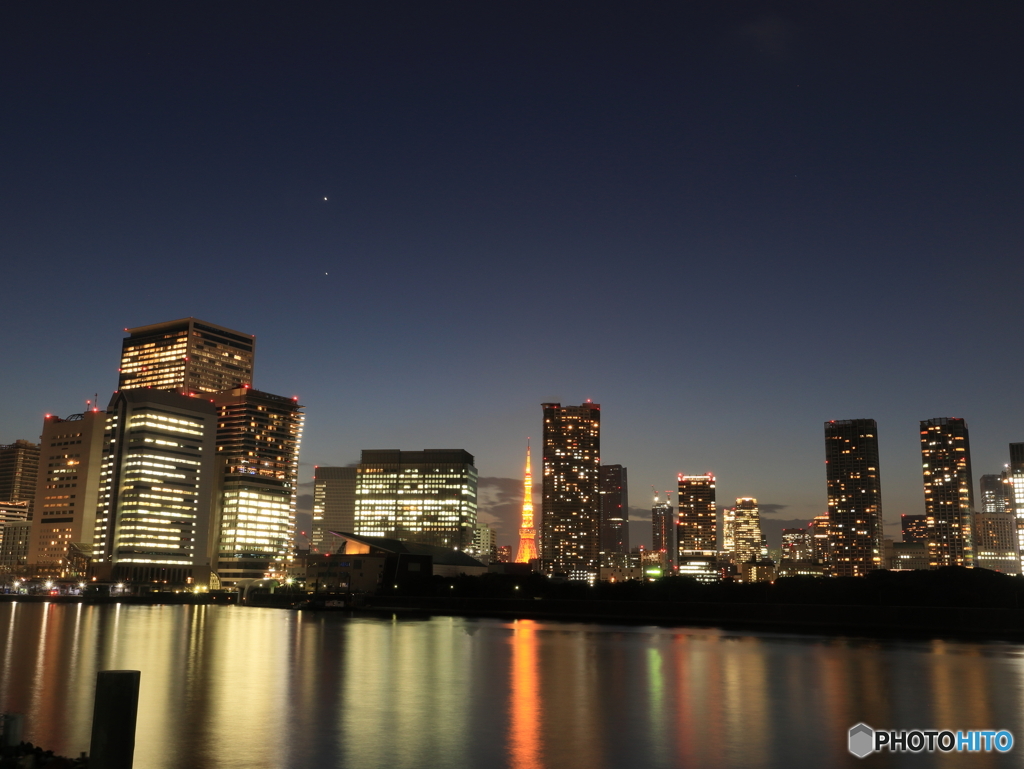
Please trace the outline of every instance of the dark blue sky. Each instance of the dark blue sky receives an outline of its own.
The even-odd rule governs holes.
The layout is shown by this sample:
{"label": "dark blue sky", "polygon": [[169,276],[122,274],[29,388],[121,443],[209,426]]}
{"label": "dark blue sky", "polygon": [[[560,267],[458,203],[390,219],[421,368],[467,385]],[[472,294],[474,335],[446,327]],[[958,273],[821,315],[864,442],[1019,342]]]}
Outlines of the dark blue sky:
{"label": "dark blue sky", "polygon": [[539,436],[542,400],[604,405],[603,459],[629,466],[633,506],[647,506],[650,486],[669,489],[677,472],[716,472],[721,499],[755,495],[781,518],[806,518],[825,509],[822,421],[860,416],[879,420],[885,518],[922,510],[917,420],[962,415],[970,424],[976,477],[1001,468],[1009,441],[1024,440],[1019,294],[1022,277],[1022,11],[1019,3],[384,3],[5,4],[0,10],[1,103],[0,230],[5,324],[0,441],[38,436],[44,412],[73,413],[94,393],[114,390],[122,328],[192,315],[258,335],[257,388],[300,397],[308,413],[303,465],[355,462],[361,448],[466,447],[486,478],[519,477],[526,435]]}

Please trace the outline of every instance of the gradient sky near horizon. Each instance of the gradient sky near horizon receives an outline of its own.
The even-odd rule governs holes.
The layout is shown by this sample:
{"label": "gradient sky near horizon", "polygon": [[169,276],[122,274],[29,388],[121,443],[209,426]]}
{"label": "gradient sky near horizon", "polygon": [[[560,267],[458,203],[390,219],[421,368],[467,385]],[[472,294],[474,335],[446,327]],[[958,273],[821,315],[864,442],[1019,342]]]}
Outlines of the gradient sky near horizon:
{"label": "gradient sky near horizon", "polygon": [[[778,519],[807,519],[825,509],[823,421],[870,416],[879,422],[884,518],[923,511],[917,421],[938,416],[964,416],[970,427],[975,477],[1002,469],[1010,441],[1024,441],[1019,287],[1024,276],[1021,5],[1017,3],[307,3],[128,4],[8,3],[0,7],[0,133],[0,246],[5,326],[0,402],[0,442],[38,437],[44,413],[71,414],[115,389],[122,328],[193,316],[257,335],[256,388],[301,398],[308,416],[302,455],[304,481],[318,465],[354,463],[362,448],[466,448],[489,483],[483,510],[514,493],[528,436],[539,439],[542,401],[602,403],[604,461],[628,466],[632,506],[648,507],[651,487],[671,489],[677,473],[715,472],[721,500],[753,495]],[[502,542],[512,541],[514,503],[501,509]]]}

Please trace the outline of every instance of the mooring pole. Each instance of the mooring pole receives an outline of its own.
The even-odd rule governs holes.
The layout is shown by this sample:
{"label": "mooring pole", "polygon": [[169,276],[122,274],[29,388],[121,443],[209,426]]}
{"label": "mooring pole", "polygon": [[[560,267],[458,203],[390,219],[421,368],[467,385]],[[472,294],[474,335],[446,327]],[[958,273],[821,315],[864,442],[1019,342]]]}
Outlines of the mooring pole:
{"label": "mooring pole", "polygon": [[18,746],[22,741],[22,736],[24,717],[20,714],[7,713],[9,714],[3,714],[3,739],[2,744],[3,748],[13,748]]}
{"label": "mooring pole", "polygon": [[132,769],[134,752],[140,678],[140,670],[107,670],[98,672],[94,706],[89,763],[90,769]]}

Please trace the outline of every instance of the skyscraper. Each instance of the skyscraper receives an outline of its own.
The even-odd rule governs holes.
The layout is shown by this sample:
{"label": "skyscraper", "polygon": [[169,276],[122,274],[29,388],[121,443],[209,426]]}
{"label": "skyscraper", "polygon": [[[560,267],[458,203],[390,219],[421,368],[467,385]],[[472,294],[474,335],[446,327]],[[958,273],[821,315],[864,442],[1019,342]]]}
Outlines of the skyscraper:
{"label": "skyscraper", "polygon": [[935,418],[920,422],[920,429],[925,501],[925,512],[928,530],[929,561],[933,568],[952,565],[974,566],[974,554],[972,524],[973,496],[968,429],[963,418]]}
{"label": "skyscraper", "polygon": [[722,527],[719,551],[727,554],[731,557],[735,550],[735,533],[736,511],[734,507],[731,508],[725,508],[722,513]]}
{"label": "skyscraper", "polygon": [[655,492],[652,507],[652,549],[656,552],[664,553],[663,566],[670,566],[675,564],[677,555],[676,534],[677,529],[675,511],[670,499],[670,492],[666,492],[666,498],[664,502],[660,501],[660,496]]}
{"label": "skyscraper", "polygon": [[808,525],[807,530],[811,543],[813,560],[824,565],[827,573],[831,571],[831,555],[829,531],[829,517],[827,513],[815,517]]}
{"label": "skyscraper", "polygon": [[313,551],[321,553],[336,553],[345,540],[330,532],[355,534],[355,503],[357,472],[356,467],[323,467],[317,466],[314,471],[313,525],[311,544]]}
{"label": "skyscraper", "polygon": [[1021,570],[1017,523],[1014,510],[1012,485],[1008,471],[1001,474],[987,474],[980,477],[981,509],[974,517],[975,553],[975,566],[1017,575]]}
{"label": "skyscraper", "polygon": [[79,544],[88,552],[93,540],[107,415],[95,408],[80,414],[75,414],[63,419],[53,415],[45,416],[41,439],[41,470],[38,476],[36,495],[38,501],[36,520],[31,534],[32,544],[28,559],[40,575],[63,577],[68,573],[67,555],[70,544]]}
{"label": "skyscraper", "polygon": [[981,511],[985,513],[1014,512],[1013,487],[1009,473],[1005,471],[1000,474],[983,474],[980,479],[981,503]]}
{"label": "skyscraper", "polygon": [[1017,524],[1018,548],[1024,560],[1024,443],[1010,443],[1009,448],[1010,457],[1009,472],[1009,479],[1012,489],[1012,502]]}
{"label": "skyscraper", "polygon": [[11,444],[0,445],[0,502],[15,502],[24,501],[28,502],[29,520],[32,520],[35,508],[35,497],[40,457],[40,446],[27,440],[20,439]]}
{"label": "skyscraper", "polygon": [[814,551],[812,537],[807,530],[800,528],[787,528],[782,531],[781,559],[800,561],[814,561]]}
{"label": "skyscraper", "polygon": [[477,501],[478,477],[473,455],[463,450],[432,449],[423,451],[363,450],[357,470],[355,520],[356,534],[389,538],[463,550],[471,546],[477,521]]}
{"label": "skyscraper", "polygon": [[600,405],[589,401],[577,407],[571,406],[562,407],[560,403],[544,403],[542,506],[542,541],[541,554],[544,570],[548,575],[561,574],[573,580],[596,581],[599,569],[600,512]]}
{"label": "skyscraper", "polygon": [[524,495],[521,518],[519,548],[515,559],[515,563],[529,563],[538,558],[535,539],[536,535],[532,494],[532,476],[530,447],[528,442],[524,480]]}
{"label": "skyscraper", "polygon": [[678,475],[677,547],[679,551],[708,551],[717,549],[717,529],[716,482],[714,475],[708,473],[703,475]]}
{"label": "skyscraper", "polygon": [[601,508],[600,549],[603,554],[624,554],[629,552],[628,509],[627,469],[619,464],[600,466],[600,502]]}
{"label": "skyscraper", "polygon": [[830,543],[832,562],[837,576],[863,576],[869,571],[882,568],[882,540],[883,528],[877,433],[877,424],[872,418],[825,422],[826,470]]}
{"label": "skyscraper", "polygon": [[119,391],[147,387],[186,394],[198,392],[217,392],[253,384],[255,337],[194,318],[183,319],[128,329],[129,337],[123,340],[119,382]]}
{"label": "skyscraper", "polygon": [[212,394],[212,399],[218,410],[217,455],[223,475],[220,498],[216,569],[221,581],[233,585],[240,579],[265,577],[282,574],[290,557],[294,538],[299,454],[304,416],[296,399],[242,387]]}
{"label": "skyscraper", "polygon": [[147,389],[116,392],[107,410],[104,451],[92,555],[101,577],[127,581],[207,584],[212,567],[216,534],[215,495],[220,487],[216,451],[217,407],[209,400]]}
{"label": "skyscraper", "polygon": [[762,551],[762,534],[759,515],[759,510],[756,498],[737,498],[735,509],[734,540],[734,561],[741,564],[752,559],[760,558]]}

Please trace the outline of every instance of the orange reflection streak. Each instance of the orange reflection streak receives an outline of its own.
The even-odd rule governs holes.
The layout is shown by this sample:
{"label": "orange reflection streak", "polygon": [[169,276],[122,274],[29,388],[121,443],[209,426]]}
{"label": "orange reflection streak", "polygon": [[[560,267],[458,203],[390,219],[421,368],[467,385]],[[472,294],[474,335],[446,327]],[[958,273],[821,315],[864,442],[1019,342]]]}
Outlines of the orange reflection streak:
{"label": "orange reflection streak", "polygon": [[541,769],[540,723],[541,709],[538,684],[536,622],[529,620],[518,620],[516,624],[512,643],[510,745],[511,766],[515,769]]}

